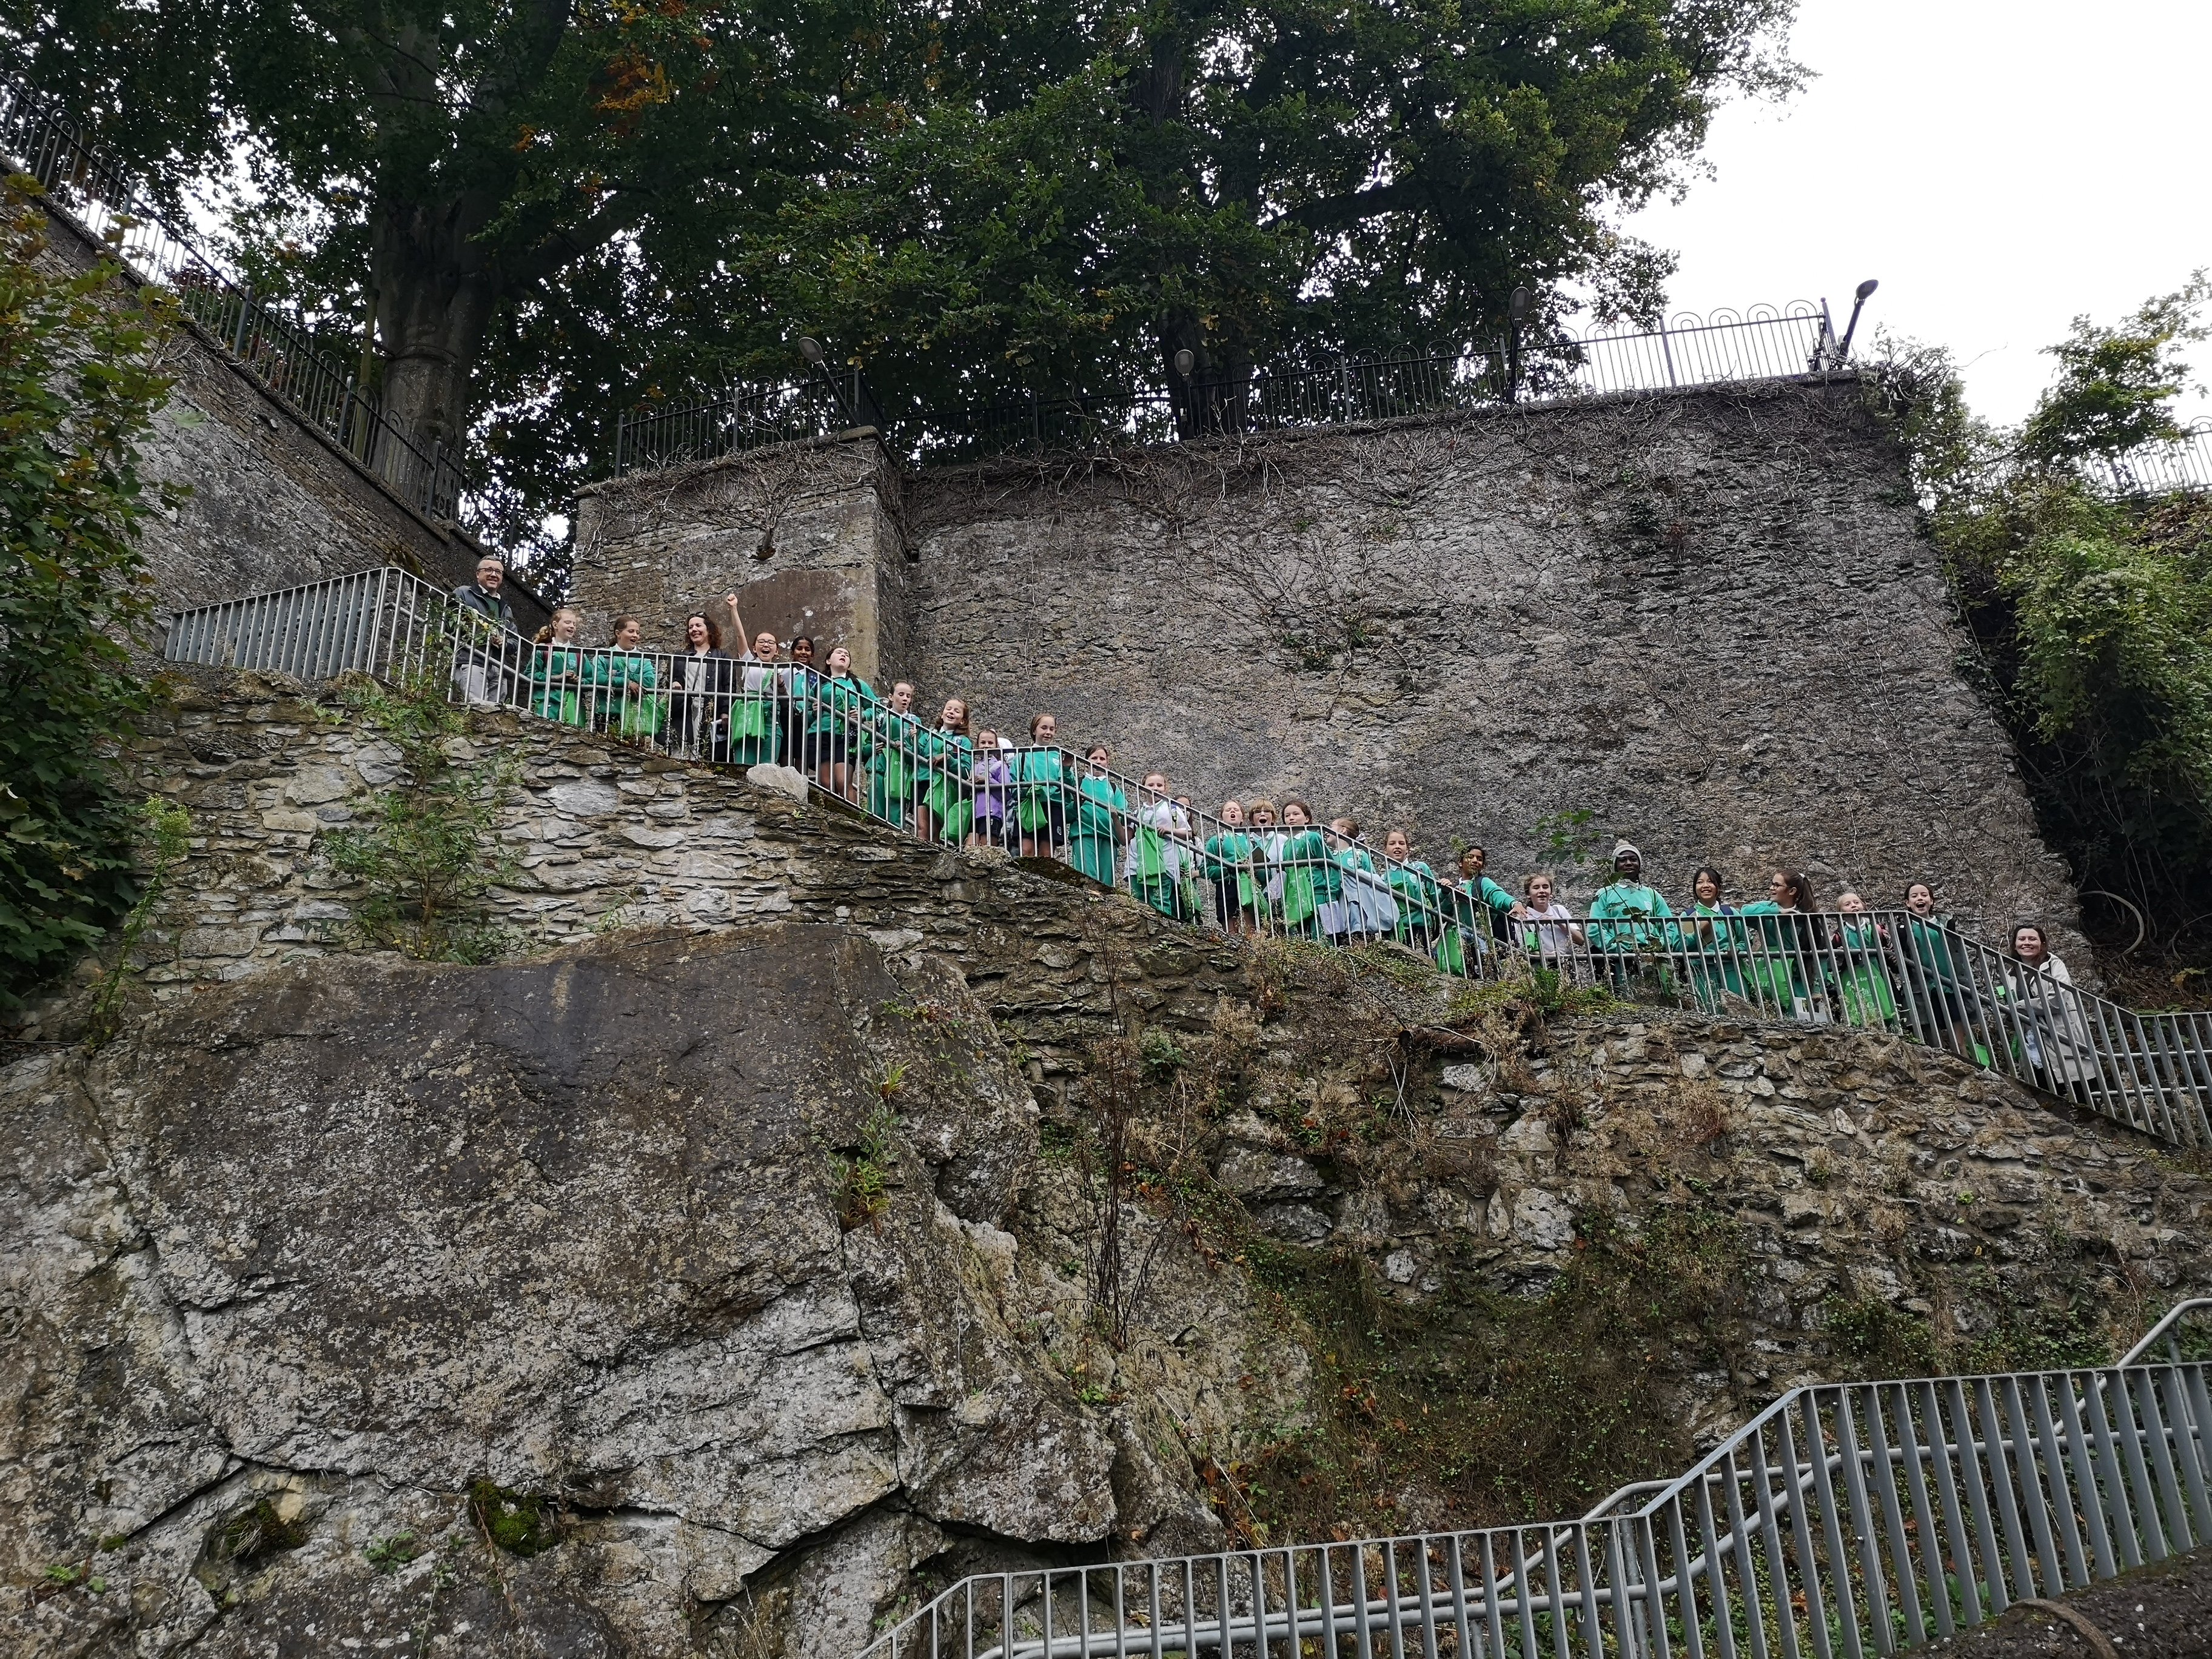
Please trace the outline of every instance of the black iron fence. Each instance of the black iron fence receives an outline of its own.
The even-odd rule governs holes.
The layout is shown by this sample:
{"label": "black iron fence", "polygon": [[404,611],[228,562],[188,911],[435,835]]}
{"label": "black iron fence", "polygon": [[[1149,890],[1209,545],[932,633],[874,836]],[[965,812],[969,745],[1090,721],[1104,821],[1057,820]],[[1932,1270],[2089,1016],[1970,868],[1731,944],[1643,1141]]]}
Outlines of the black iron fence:
{"label": "black iron fence", "polygon": [[1078,449],[1170,442],[1228,434],[1382,420],[1419,413],[1820,374],[1844,361],[1825,307],[1802,303],[1701,317],[1684,313],[1655,330],[1620,333],[1530,332],[1473,352],[1429,351],[1226,369],[1195,367],[1162,386],[1124,386],[1096,392],[1033,389],[956,407],[929,409],[885,422],[857,371],[848,371],[849,393],[820,382],[771,387],[738,386],[680,404],[660,404],[623,418],[617,434],[617,474],[711,458],[765,444],[823,434],[863,405],[896,447],[920,460],[968,459],[1025,448]]}
{"label": "black iron fence", "polygon": [[439,443],[418,444],[384,415],[340,343],[289,308],[258,297],[162,218],[119,162],[102,151],[58,105],[0,70],[0,151],[44,187],[49,204],[64,211],[97,238],[112,240],[121,259],[141,279],[171,289],[185,315],[243,368],[384,481],[407,503],[434,519],[455,519],[465,483],[459,453]]}

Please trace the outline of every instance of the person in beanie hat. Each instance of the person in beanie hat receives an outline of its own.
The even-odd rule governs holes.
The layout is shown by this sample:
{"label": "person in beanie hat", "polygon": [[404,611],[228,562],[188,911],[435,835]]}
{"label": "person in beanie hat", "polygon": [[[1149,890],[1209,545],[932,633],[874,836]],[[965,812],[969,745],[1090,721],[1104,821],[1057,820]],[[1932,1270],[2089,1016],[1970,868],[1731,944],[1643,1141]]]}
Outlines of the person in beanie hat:
{"label": "person in beanie hat", "polygon": [[[1590,904],[1589,939],[1594,950],[1626,956],[1672,950],[1680,938],[1672,922],[1673,912],[1663,895],[1643,881],[1641,850],[1625,838],[1617,842],[1613,858],[1613,878],[1599,891]],[[1620,988],[1625,988],[1626,963],[1617,966],[1612,976]]]}

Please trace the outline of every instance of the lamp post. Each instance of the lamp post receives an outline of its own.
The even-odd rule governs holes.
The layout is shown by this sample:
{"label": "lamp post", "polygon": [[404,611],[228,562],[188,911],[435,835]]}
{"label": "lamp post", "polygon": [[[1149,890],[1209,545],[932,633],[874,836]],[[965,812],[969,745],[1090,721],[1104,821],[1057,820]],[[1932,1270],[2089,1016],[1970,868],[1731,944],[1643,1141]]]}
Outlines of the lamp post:
{"label": "lamp post", "polygon": [[1838,361],[1839,364],[1848,360],[1857,322],[1865,302],[1878,289],[1879,280],[1869,278],[1861,282],[1856,289],[1854,307],[1844,334],[1838,349]]}
{"label": "lamp post", "polygon": [[1516,286],[1512,291],[1509,301],[1510,333],[1507,362],[1507,401],[1516,401],[1520,372],[1520,338],[1522,324],[1532,308],[1534,296],[1526,286]]}

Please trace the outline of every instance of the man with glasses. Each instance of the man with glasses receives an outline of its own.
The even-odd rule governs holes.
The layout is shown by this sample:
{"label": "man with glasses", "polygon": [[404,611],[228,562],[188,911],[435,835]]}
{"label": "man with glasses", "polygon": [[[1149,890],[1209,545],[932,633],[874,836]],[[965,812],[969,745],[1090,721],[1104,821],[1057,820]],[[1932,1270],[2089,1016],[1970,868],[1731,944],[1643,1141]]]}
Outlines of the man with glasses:
{"label": "man with glasses", "polygon": [[516,633],[514,611],[503,592],[504,562],[489,552],[478,559],[475,582],[454,587],[452,596],[463,613],[463,635],[457,647],[453,682],[459,699],[471,708],[488,708],[502,706],[507,643]]}

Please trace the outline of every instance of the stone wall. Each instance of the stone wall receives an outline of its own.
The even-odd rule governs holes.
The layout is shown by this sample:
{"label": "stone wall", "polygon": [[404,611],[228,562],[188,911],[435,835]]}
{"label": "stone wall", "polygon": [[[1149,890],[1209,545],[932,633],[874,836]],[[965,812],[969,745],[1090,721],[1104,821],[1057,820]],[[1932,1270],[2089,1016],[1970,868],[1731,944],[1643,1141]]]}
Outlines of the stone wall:
{"label": "stone wall", "polygon": [[[180,324],[168,348],[167,366],[177,382],[143,452],[142,472],[149,480],[188,484],[191,495],[174,514],[149,517],[140,538],[161,610],[171,611],[390,563],[404,566],[446,587],[471,580],[482,547],[453,524],[432,520],[413,509],[319,428],[245,370],[210,337],[188,321]],[[46,258],[58,270],[88,270],[101,251],[98,241],[62,212],[49,210],[51,240]],[[517,592],[517,621],[529,633],[544,621],[544,608],[528,593]]]}
{"label": "stone wall", "polygon": [[[1697,863],[1717,863],[1741,896],[1762,896],[1771,868],[1804,869],[1825,902],[1846,885],[1894,904],[1909,880],[1932,878],[1945,904],[1995,933],[2016,915],[2049,919],[2072,944],[2076,904],[2064,869],[2041,843],[2003,732],[1972,688],[1972,649],[1917,518],[1901,457],[1843,378],[1263,435],[1099,458],[1041,457],[891,477],[848,440],[602,485],[586,514],[576,584],[597,610],[643,609],[671,639],[681,608],[732,576],[792,562],[794,585],[830,565],[874,592],[884,674],[916,680],[923,707],[957,693],[1000,731],[1050,708],[1071,746],[1104,740],[1131,774],[1158,767],[1208,805],[1230,794],[1304,795],[1325,816],[1352,811],[1374,840],[1401,823],[1432,861],[1480,840],[1499,875],[1556,865],[1570,903],[1589,896],[1616,834],[1638,842],[1655,878],[1680,896]],[[773,555],[755,560],[761,526],[781,511]],[[890,621],[904,592],[906,642]]]}
{"label": "stone wall", "polygon": [[721,623],[720,600],[734,590],[748,631],[773,629],[782,640],[805,634],[817,639],[817,664],[839,643],[849,649],[862,678],[904,673],[913,653],[907,629],[906,566],[894,517],[898,484],[872,428],[829,438],[748,452],[712,462],[588,487],[580,494],[572,600],[586,613],[585,639],[604,640],[615,614],[637,614],[649,644],[674,649],[688,613],[706,605]]}
{"label": "stone wall", "polygon": [[[503,829],[520,866],[497,910],[526,950],[487,968],[414,963],[317,939],[349,907],[318,842],[391,779],[391,758],[355,720],[263,682],[210,674],[143,762],[200,830],[149,954],[160,998],[97,1054],[61,1044],[0,1069],[0,1421],[9,1425],[0,1646],[27,1655],[261,1655],[301,1635],[331,1650],[836,1659],[953,1577],[1016,1566],[1575,1514],[1620,1479],[1676,1474],[1694,1450],[1797,1382],[1936,1369],[2032,1369],[2108,1357],[2176,1298],[2212,1288],[2212,1182],[2166,1150],[1894,1038],[1623,1012],[1567,1018],[1325,952],[1237,946],[1006,860],[938,852],[732,777],[480,716],[471,741],[518,745],[526,770]],[[1094,1044],[1143,1026],[1129,1152],[1165,1178],[1132,1196],[1124,1243],[1150,1265],[1123,1345],[1105,1341],[1089,1274],[1103,1212],[1082,1149],[1117,1087]],[[477,1518],[483,1501],[526,1509],[526,1547]],[[1563,1455],[1532,1480],[1528,1437],[1550,1435]]]}

